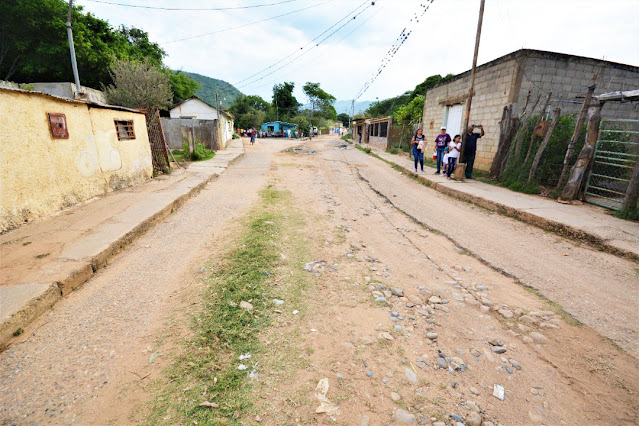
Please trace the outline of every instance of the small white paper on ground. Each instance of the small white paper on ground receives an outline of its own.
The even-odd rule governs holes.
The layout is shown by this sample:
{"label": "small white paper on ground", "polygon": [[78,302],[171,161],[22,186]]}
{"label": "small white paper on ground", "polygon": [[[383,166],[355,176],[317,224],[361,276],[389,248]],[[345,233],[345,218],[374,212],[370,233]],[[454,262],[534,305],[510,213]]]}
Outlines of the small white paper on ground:
{"label": "small white paper on ground", "polygon": [[493,396],[503,401],[504,399],[504,388],[501,386],[497,384],[494,384]]}
{"label": "small white paper on ground", "polygon": [[335,416],[339,415],[339,407],[333,403],[329,401],[326,395],[328,391],[329,387],[329,383],[328,378],[322,378],[318,383],[316,387],[316,391],[315,395],[320,402],[320,404],[316,410],[316,413],[325,413],[335,422]]}

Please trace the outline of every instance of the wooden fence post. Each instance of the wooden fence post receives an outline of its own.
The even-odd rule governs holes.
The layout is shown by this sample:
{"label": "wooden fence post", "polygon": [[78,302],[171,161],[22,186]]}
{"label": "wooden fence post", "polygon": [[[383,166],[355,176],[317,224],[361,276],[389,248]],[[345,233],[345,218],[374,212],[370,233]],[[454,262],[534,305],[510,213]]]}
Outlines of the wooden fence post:
{"label": "wooden fence post", "polygon": [[[521,143],[523,139],[524,133],[518,133],[515,137],[515,144],[514,159],[518,159],[520,156],[522,145]],[[541,99],[541,93],[537,98],[528,116],[522,114],[520,118],[520,125],[523,124],[525,129],[527,127],[526,124],[529,116],[533,114],[536,107]]]}
{"label": "wooden fence post", "polygon": [[569,177],[558,201],[569,202],[577,198],[582,187],[584,177],[586,174],[595,150],[597,140],[598,140],[601,115],[602,102],[598,102],[588,109],[588,121],[586,133],[586,141],[578,157],[576,162],[571,169]]}
{"label": "wooden fence post", "polygon": [[561,108],[555,108],[554,113],[554,117],[552,122],[536,154],[531,167],[528,177],[528,184],[530,184],[538,166],[540,160],[549,142],[549,140],[559,120],[560,116]]}
{"label": "wooden fence post", "polygon": [[548,106],[553,92],[549,92],[544,106],[540,113],[539,117],[536,124],[531,136],[530,144],[528,148],[527,154],[522,165],[522,174],[524,169],[530,157],[534,144],[535,136],[535,131],[540,124]]}
{"label": "wooden fence post", "polygon": [[596,82],[599,72],[597,70],[593,76],[591,84],[588,88],[588,91],[585,96],[578,116],[577,121],[565,155],[562,168],[557,185],[557,189],[561,188],[562,183],[568,167],[568,162],[573,152],[577,140],[581,132],[586,113],[596,86],[595,82]]}
{"label": "wooden fence post", "polygon": [[639,199],[639,158],[634,167],[632,175],[623,201],[622,210],[627,211],[633,210],[637,208],[637,203]]}

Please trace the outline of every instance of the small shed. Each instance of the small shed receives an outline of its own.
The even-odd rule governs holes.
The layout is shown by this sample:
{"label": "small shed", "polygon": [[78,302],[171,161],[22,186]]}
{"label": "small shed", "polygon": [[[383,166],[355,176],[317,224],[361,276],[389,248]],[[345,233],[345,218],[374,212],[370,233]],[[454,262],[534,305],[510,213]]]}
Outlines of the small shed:
{"label": "small shed", "polygon": [[273,122],[262,123],[261,127],[262,131],[264,131],[273,136],[284,136],[287,131],[294,132],[297,128],[297,124],[289,123],[281,121],[275,121]]}

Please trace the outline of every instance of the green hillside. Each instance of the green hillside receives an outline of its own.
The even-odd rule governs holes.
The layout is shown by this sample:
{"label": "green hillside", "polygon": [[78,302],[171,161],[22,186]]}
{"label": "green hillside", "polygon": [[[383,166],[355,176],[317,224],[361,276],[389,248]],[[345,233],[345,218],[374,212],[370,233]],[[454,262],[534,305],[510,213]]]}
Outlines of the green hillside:
{"label": "green hillside", "polygon": [[228,108],[233,102],[237,96],[242,94],[241,92],[228,82],[204,76],[199,74],[182,71],[182,73],[188,76],[199,83],[202,87],[196,91],[196,95],[211,105],[215,105],[215,95],[217,89],[219,91],[220,101],[223,108]]}

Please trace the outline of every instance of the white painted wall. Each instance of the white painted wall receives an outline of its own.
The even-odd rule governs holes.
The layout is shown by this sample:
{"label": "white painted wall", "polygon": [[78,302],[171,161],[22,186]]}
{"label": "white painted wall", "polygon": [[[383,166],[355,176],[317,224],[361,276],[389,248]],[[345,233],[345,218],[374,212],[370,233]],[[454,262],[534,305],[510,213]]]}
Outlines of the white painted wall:
{"label": "white painted wall", "polygon": [[170,110],[170,118],[193,117],[198,119],[209,120],[218,119],[217,109],[198,99],[190,99]]}

